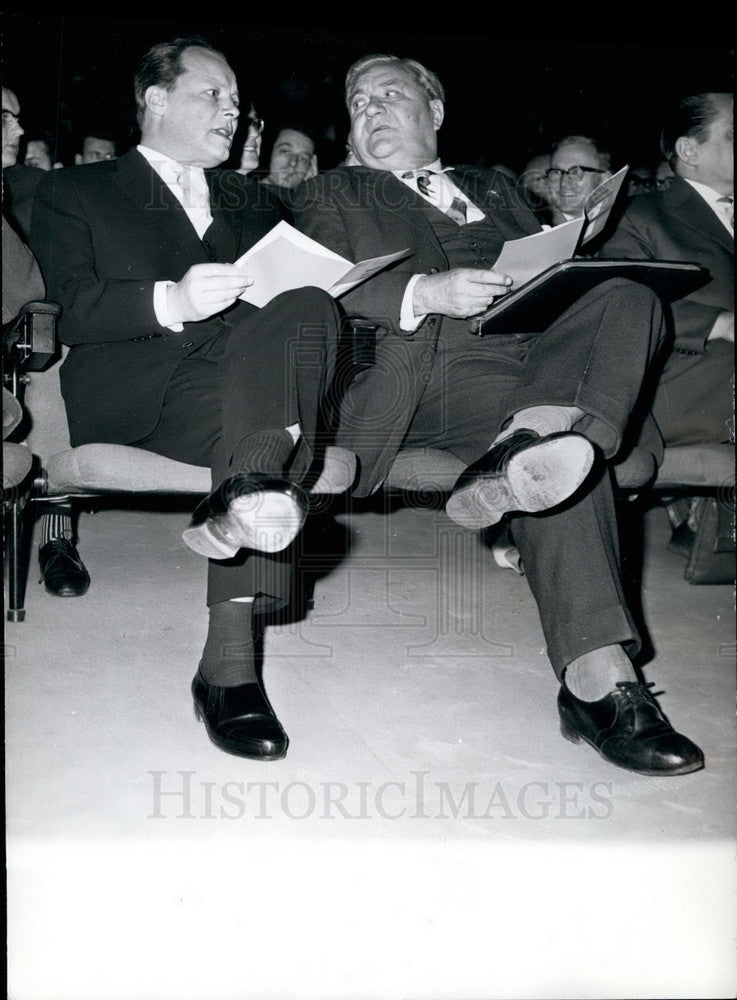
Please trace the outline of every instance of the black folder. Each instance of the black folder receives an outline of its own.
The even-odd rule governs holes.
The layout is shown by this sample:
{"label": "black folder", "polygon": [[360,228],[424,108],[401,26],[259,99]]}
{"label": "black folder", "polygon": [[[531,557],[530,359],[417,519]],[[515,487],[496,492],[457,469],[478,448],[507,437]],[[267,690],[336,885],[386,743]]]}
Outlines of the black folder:
{"label": "black folder", "polygon": [[647,284],[666,304],[687,295],[710,280],[710,271],[699,264],[669,261],[597,259],[575,258],[554,265],[497,301],[492,307],[482,314],[468,319],[470,333],[481,336],[499,333],[524,333],[544,330],[585,293],[602,282],[612,278],[620,277]]}

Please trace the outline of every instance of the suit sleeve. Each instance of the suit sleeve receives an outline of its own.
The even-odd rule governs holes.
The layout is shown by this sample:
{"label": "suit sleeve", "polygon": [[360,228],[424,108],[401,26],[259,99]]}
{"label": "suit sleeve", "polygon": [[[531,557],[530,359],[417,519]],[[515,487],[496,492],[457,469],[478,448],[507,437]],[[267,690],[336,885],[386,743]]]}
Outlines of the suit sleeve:
{"label": "suit sleeve", "polygon": [[60,341],[68,345],[116,342],[161,335],[166,332],[157,322],[153,307],[154,280],[106,275],[96,253],[96,242],[104,237],[105,227],[115,227],[115,218],[112,213],[106,218],[95,218],[71,168],[67,171],[50,171],[39,185],[34,202],[31,226],[31,246],[41,266],[49,300],[59,303],[62,308],[59,330]]}
{"label": "suit sleeve", "polygon": [[2,298],[3,324],[9,323],[15,318],[26,303],[35,300],[43,300],[45,296],[45,286],[38,263],[33,254],[3,215],[2,222]]}
{"label": "suit sleeve", "polygon": [[[680,253],[671,246],[665,250],[663,234],[659,232],[659,221],[629,210],[621,218],[616,229],[600,251],[600,256],[621,259],[661,259],[689,261],[694,258],[686,251]],[[707,339],[717,318],[725,310],[710,303],[702,301],[698,290],[694,294],[671,304],[670,309],[673,322],[674,348],[685,351],[705,352]]]}
{"label": "suit sleeve", "polygon": [[[353,202],[340,191],[336,195],[331,189],[339,175],[325,174],[306,184],[299,200],[293,203],[294,223],[299,230],[353,263],[400,250],[406,247],[389,245],[380,226],[375,226],[375,213],[366,207]],[[365,318],[377,323],[390,332],[403,335],[399,327],[401,306],[406,287],[413,274],[424,269],[414,256],[410,256],[364,282],[339,298],[339,302],[347,315]]]}

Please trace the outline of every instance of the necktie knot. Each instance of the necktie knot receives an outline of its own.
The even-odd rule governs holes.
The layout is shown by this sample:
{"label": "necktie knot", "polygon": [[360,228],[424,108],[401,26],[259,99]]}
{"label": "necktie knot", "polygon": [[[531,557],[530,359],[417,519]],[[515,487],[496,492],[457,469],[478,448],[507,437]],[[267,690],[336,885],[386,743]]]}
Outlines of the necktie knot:
{"label": "necktie knot", "polygon": [[717,205],[722,216],[726,222],[732,232],[734,228],[734,200],[732,196],[722,196],[717,201]]}
{"label": "necktie knot", "polygon": [[467,223],[467,206],[465,201],[455,195],[443,172],[439,173],[428,169],[406,171],[401,175],[402,179],[414,179],[420,194],[460,225]]}

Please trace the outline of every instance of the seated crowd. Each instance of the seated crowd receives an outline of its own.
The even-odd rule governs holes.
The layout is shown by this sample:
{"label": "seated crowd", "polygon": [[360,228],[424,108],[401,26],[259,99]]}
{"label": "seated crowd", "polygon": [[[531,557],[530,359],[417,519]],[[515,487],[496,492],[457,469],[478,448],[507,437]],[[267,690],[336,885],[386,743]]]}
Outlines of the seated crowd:
{"label": "seated crowd", "polygon": [[[255,653],[258,617],[291,600],[293,543],[309,515],[311,487],[331,446],[357,459],[357,476],[345,489],[359,499],[380,489],[402,448],[434,449],[459,459],[464,467],[444,503],[449,518],[470,532],[504,528],[519,553],[538,611],[558,689],[557,708],[565,737],[587,743],[609,763],[645,775],[683,775],[704,767],[703,752],[668,722],[636,663],[642,642],[621,576],[613,469],[633,439],[657,467],[666,445],[732,441],[733,346],[732,95],[692,94],[662,123],[661,150],[671,176],[666,184],[633,182],[595,251],[601,257],[709,262],[710,281],[670,307],[645,285],[620,278],[604,281],[539,328],[470,339],[467,322],[513,291],[511,279],[493,267],[504,242],[580,217],[587,195],[615,170],[611,154],[593,137],[570,133],[539,152],[520,170],[444,164],[437,145],[446,110],[443,83],[421,63],[392,55],[366,55],[347,69],[344,95],[351,126],[342,163],[320,164],[317,137],[305,123],[281,121],[270,136],[255,106],[239,108],[238,82],[225,56],[200,37],[164,40],[144,54],[132,85],[140,136],[127,149],[103,131],[80,134],[72,164],[63,166],[40,134],[22,148],[17,93],[3,87],[3,214],[39,262],[49,299],[62,305],[58,336],[68,350],[60,371],[72,445],[101,442],[131,445],[212,470],[213,491],[195,508],[182,540],[208,562],[208,633],[190,690],[211,742],[230,753],[263,761],[285,757],[289,741],[258,680]],[[285,217],[302,232],[352,261],[410,248],[411,253],[335,300],[317,287],[294,288],[258,308],[248,301],[254,278],[232,263]],[[43,507],[39,559],[47,590],[58,596],[82,596],[91,583],[77,548],[73,507],[63,503]],[[356,369],[335,400],[336,357],[346,315],[360,317],[373,332],[372,363]],[[262,136],[268,137],[268,165],[262,168]],[[161,211],[146,211],[153,191]]]}

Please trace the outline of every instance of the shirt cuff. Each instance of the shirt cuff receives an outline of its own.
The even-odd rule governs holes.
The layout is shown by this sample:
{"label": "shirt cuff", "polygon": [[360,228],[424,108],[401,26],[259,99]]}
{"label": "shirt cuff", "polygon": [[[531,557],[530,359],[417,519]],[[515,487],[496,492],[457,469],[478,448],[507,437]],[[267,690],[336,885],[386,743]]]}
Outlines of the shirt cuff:
{"label": "shirt cuff", "polygon": [[173,332],[182,332],[184,328],[181,322],[174,321],[168,308],[167,295],[167,290],[175,284],[173,281],[157,281],[154,285],[153,307],[156,318],[160,325],[168,328]]}
{"label": "shirt cuff", "polygon": [[414,288],[417,282],[423,275],[417,274],[412,276],[405,290],[400,311],[400,329],[409,332],[413,332],[419,327],[426,317],[426,314],[415,316],[412,306]]}

